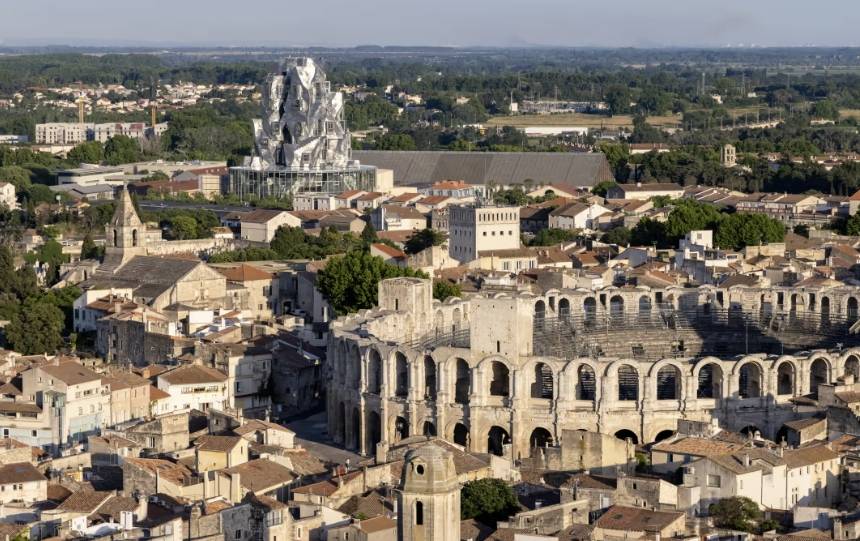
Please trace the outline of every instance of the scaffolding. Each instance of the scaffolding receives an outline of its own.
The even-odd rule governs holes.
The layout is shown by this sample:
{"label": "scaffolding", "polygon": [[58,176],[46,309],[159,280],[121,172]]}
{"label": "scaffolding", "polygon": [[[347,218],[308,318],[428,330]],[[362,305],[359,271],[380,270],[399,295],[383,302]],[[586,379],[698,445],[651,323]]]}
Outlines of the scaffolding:
{"label": "scaffolding", "polygon": [[241,201],[266,198],[284,199],[300,193],[336,194],[351,190],[373,191],[376,186],[377,169],[372,166],[357,165],[339,169],[312,169],[277,167],[261,170],[244,166],[230,168],[230,176],[229,189],[231,194],[237,195]]}

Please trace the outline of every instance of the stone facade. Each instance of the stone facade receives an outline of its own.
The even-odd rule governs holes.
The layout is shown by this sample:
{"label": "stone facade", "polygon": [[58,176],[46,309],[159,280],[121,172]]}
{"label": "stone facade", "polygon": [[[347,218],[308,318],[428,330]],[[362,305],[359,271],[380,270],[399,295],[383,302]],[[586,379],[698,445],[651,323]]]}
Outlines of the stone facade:
{"label": "stone facade", "polygon": [[807,394],[845,374],[860,372],[860,342],[850,330],[858,318],[859,289],[849,286],[757,289],[738,286],[723,289],[714,287],[653,289],[644,287],[563,290],[551,289],[539,296],[525,293],[433,301],[428,280],[399,278],[380,283],[378,308],[333,321],[328,354],[329,387],[327,395],[330,433],[344,446],[370,455],[379,441],[391,444],[415,434],[436,434],[476,452],[489,452],[515,459],[531,456],[536,448],[557,445],[564,430],[585,430],[612,435],[638,443],[652,442],[672,434],[680,420],[709,422],[714,417],[727,429],[756,431],[771,438],[794,415],[791,399]]}

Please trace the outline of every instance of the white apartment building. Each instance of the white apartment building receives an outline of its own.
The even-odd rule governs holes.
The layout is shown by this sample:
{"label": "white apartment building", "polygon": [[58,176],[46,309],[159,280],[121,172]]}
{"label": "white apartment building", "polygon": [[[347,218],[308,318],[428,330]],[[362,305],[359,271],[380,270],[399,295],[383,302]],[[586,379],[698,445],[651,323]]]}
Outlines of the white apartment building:
{"label": "white apartment building", "polygon": [[184,365],[158,376],[157,381],[157,388],[167,393],[170,398],[164,398],[159,405],[158,414],[196,409],[202,411],[206,411],[211,407],[219,410],[223,410],[230,405],[227,389],[227,376],[215,369],[198,365]]}
{"label": "white apartment building", "polygon": [[520,207],[478,206],[457,206],[448,206],[449,212],[448,222],[449,234],[449,255],[462,263],[466,263],[477,258],[480,252],[485,252],[516,249],[520,247]]}
{"label": "white apartment building", "polygon": [[38,144],[48,144],[73,145],[87,141],[88,125],[79,123],[48,123],[46,124],[37,124],[35,128],[35,142]]}
{"label": "white apartment building", "polygon": [[6,182],[0,182],[0,206],[4,206],[10,210],[18,209],[18,204],[16,198],[15,186],[13,184]]}
{"label": "white apartment building", "polygon": [[103,382],[100,374],[74,361],[55,362],[55,364],[35,366],[22,373],[22,393],[25,400],[33,401],[44,409],[52,408],[51,415],[57,418],[53,420],[58,432],[58,442],[63,443],[83,441],[88,435],[98,433],[110,420],[110,390]]}

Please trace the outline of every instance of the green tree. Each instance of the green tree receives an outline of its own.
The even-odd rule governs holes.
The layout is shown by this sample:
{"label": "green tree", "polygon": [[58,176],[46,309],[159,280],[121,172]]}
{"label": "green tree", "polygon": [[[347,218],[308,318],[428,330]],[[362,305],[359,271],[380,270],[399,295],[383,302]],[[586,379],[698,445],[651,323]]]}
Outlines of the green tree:
{"label": "green tree", "polygon": [[732,497],[723,499],[709,507],[709,513],[714,520],[716,526],[726,528],[749,532],[755,531],[756,524],[762,517],[762,513],[756,503],[750,499],[745,497]]}
{"label": "green tree", "polygon": [[672,247],[667,236],[665,224],[649,218],[644,218],[638,222],[631,232],[630,244],[636,246],[649,246],[656,245],[662,248],[667,248]]}
{"label": "green tree", "polygon": [[497,521],[506,519],[511,515],[518,511],[519,507],[517,500],[512,488],[501,479],[487,478],[465,483],[461,490],[461,520],[476,519],[487,524],[493,524]]}
{"label": "green tree", "polygon": [[616,181],[603,181],[592,187],[592,193],[601,197],[606,197],[608,190],[618,185]]}
{"label": "green tree", "polygon": [[845,222],[844,229],[844,234],[852,236],[856,236],[860,235],[860,211],[859,211],[848,218]]}
{"label": "green tree", "polygon": [[103,255],[104,249],[97,246],[94,242],[91,233],[87,232],[83,240],[81,250],[81,259],[101,259]]}
{"label": "green tree", "polygon": [[834,120],[838,120],[840,115],[838,105],[833,100],[827,99],[814,103],[811,111],[812,117]]}
{"label": "green tree", "polygon": [[438,246],[444,243],[446,239],[445,233],[428,228],[426,228],[412,234],[407,240],[404,247],[407,254],[414,254],[432,246]]}
{"label": "green tree", "polygon": [[138,141],[127,136],[121,135],[115,135],[106,142],[104,149],[104,161],[110,165],[116,165],[138,161],[141,159],[141,153]]}
{"label": "green tree", "polygon": [[170,219],[169,224],[170,233],[171,238],[179,240],[194,239],[198,238],[198,225],[196,220],[192,216],[179,215]]}
{"label": "green tree", "polygon": [[426,277],[424,273],[420,271],[387,264],[379,257],[373,256],[362,250],[353,250],[344,255],[331,258],[317,276],[317,286],[332,305],[337,314],[344,314],[370,308],[377,305],[378,284],[380,280],[399,276]]}
{"label": "green tree", "polygon": [[27,299],[21,308],[11,320],[5,330],[7,339],[14,350],[25,355],[45,353],[54,354],[63,344],[62,334],[64,327],[64,314],[58,307],[48,300],[34,296]]}
{"label": "green tree", "polygon": [[364,244],[368,246],[379,241],[379,238],[376,230],[370,221],[368,221],[362,231],[361,235],[361,239]]}
{"label": "green tree", "polygon": [[554,228],[540,230],[529,243],[530,246],[549,246],[575,240],[579,234],[579,230],[569,230]]}
{"label": "green tree", "polygon": [[460,286],[447,280],[434,280],[433,289],[433,297],[438,300],[443,301],[450,297],[461,297],[462,291]]}
{"label": "green tree", "polygon": [[83,163],[98,164],[104,159],[104,148],[101,142],[97,141],[88,141],[76,145],[68,154],[68,159],[73,162],[78,163]]}
{"label": "green tree", "polygon": [[513,187],[515,188],[499,190],[493,194],[493,199],[496,204],[503,205],[523,206],[529,202],[529,199],[522,187]]}
{"label": "green tree", "polygon": [[384,135],[376,140],[375,149],[378,150],[389,150],[408,151],[417,149],[416,143],[412,136],[408,134],[396,134],[390,133]]}
{"label": "green tree", "polygon": [[736,213],[723,216],[716,229],[715,238],[715,245],[725,249],[740,249],[746,246],[752,246],[767,243],[782,242],[785,234],[785,226],[779,221],[763,214],[741,213]]}
{"label": "green tree", "polygon": [[630,244],[632,235],[631,230],[623,226],[619,226],[609,230],[602,236],[601,241],[608,244],[614,244],[620,246],[626,246]]}

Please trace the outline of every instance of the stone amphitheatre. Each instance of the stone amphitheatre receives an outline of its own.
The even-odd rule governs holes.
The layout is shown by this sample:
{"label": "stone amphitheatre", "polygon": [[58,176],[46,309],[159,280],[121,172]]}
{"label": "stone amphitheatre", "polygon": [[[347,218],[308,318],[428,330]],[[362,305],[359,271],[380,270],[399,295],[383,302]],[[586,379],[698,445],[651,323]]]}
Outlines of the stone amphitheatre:
{"label": "stone amphitheatre", "polygon": [[860,339],[857,332],[859,288],[846,286],[749,288],[744,286],[683,288],[609,287],[598,290],[547,290],[541,295],[515,292],[433,301],[431,281],[415,278],[393,278],[379,283],[379,308],[340,318],[333,325],[329,350],[330,369],[327,399],[329,430],[337,442],[362,454],[373,455],[379,443],[387,447],[413,435],[438,435],[476,452],[488,452],[514,459],[529,457],[534,448],[557,444],[563,430],[590,430],[645,444],[671,436],[679,419],[719,423],[726,428],[775,438],[785,422],[795,418],[797,408],[813,403],[818,387],[849,374],[860,377]]}

